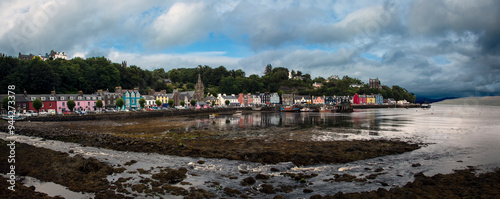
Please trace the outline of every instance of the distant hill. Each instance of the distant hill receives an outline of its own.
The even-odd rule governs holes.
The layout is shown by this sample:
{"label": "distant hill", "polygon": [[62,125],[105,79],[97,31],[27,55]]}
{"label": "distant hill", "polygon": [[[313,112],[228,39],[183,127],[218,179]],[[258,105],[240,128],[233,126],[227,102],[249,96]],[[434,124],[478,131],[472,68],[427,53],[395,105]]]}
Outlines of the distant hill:
{"label": "distant hill", "polygon": [[433,103],[442,101],[450,99],[455,99],[459,97],[447,97],[435,99],[432,98],[420,97],[417,96],[416,99],[416,103],[421,103],[419,104],[426,103]]}
{"label": "distant hill", "polygon": [[464,104],[475,105],[475,104],[479,105],[496,106],[500,106],[500,96],[487,96],[485,97],[470,97],[464,98],[450,99],[435,103],[436,104],[452,104],[457,105]]}

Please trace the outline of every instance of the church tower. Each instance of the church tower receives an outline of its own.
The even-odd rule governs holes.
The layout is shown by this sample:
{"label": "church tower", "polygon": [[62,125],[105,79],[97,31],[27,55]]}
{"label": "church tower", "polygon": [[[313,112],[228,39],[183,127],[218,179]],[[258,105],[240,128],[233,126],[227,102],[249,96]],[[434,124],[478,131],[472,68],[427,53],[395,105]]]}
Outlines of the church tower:
{"label": "church tower", "polygon": [[195,96],[194,96],[197,102],[202,102],[204,99],[204,87],[203,83],[201,79],[201,75],[199,74],[197,83],[196,83],[195,87],[196,91],[195,92]]}

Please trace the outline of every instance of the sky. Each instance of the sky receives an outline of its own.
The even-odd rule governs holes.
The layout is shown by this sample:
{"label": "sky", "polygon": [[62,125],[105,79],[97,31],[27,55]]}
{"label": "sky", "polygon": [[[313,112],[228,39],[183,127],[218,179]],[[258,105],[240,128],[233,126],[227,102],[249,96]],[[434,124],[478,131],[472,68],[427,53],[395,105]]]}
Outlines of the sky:
{"label": "sky", "polygon": [[112,0],[103,1],[91,0],[0,0],[0,53],[15,56],[20,52],[24,54],[45,54],[53,50],[67,53],[69,58],[80,57],[84,58],[104,56],[117,64],[125,60],[130,64],[149,70],[163,68],[167,71],[176,68],[192,68],[202,64],[213,67],[224,66],[229,69],[243,69],[247,76],[253,74],[263,75],[266,64],[311,74],[312,78],[320,76],[326,78],[334,75],[355,77],[367,83],[370,78],[378,78],[384,86],[398,85],[419,96],[432,98],[500,95],[500,0],[405,0],[391,1],[365,0],[361,1],[349,0],[284,1],[258,0],[247,1],[231,0],[142,1]]}

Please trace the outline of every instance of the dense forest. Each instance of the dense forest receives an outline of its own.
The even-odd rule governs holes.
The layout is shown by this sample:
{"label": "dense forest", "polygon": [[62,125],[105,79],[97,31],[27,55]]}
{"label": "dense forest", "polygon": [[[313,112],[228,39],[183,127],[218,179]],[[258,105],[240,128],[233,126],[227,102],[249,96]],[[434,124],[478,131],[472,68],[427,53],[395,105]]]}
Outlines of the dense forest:
{"label": "dense forest", "polygon": [[[99,89],[113,91],[117,85],[125,89],[139,87],[141,94],[150,89],[171,91],[176,88],[182,91],[194,90],[199,73],[205,86],[205,93],[211,94],[224,93],[249,93],[264,92],[295,93],[305,95],[346,95],[380,93],[386,98],[393,98],[397,100],[405,99],[411,102],[415,102],[415,95],[398,86],[382,86],[382,89],[374,89],[365,84],[361,80],[345,76],[340,79],[326,79],[322,77],[311,78],[310,74],[304,74],[300,71],[289,71],[287,68],[266,66],[262,77],[254,74],[247,76],[243,70],[228,70],[223,66],[213,68],[205,65],[192,68],[183,68],[173,69],[167,72],[162,68],[149,71],[133,65],[129,66],[112,62],[104,57],[94,57],[85,59],[79,58],[68,60],[59,59],[43,61],[39,59],[27,60],[22,60],[12,57],[1,56],[0,61],[0,93],[7,93],[7,85],[16,85],[16,93],[22,93],[24,90],[31,94],[39,94],[50,93],[53,89],[58,93],[76,93],[81,90],[85,93],[94,93]],[[315,89],[311,85],[315,82],[324,83],[322,87]],[[363,84],[361,88],[351,88],[350,84]],[[172,84],[168,84],[167,79],[171,80]],[[291,72],[293,78],[288,78]]]}

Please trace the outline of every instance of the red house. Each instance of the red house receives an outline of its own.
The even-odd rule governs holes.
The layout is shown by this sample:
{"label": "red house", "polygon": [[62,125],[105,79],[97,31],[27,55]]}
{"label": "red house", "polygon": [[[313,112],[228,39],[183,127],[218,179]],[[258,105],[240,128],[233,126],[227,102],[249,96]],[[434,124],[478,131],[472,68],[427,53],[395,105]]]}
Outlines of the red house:
{"label": "red house", "polygon": [[36,111],[36,110],[33,106],[33,101],[36,99],[40,99],[42,102],[42,106],[40,109],[40,111],[50,112],[53,111],[57,111],[57,100],[55,94],[55,92],[53,92],[53,93],[49,95],[45,94],[35,95],[28,95],[29,105],[28,111],[29,110],[31,110]]}
{"label": "red house", "polygon": [[353,104],[360,104],[360,99],[358,95],[359,94],[355,94],[353,98]]}

